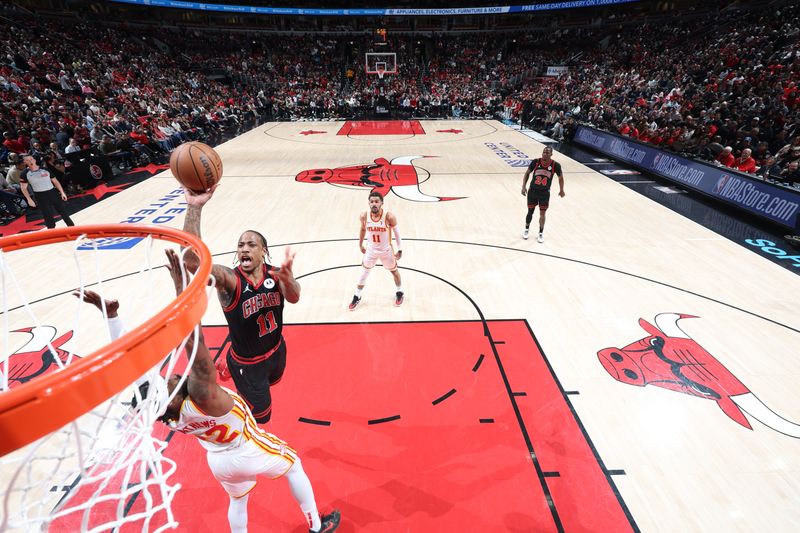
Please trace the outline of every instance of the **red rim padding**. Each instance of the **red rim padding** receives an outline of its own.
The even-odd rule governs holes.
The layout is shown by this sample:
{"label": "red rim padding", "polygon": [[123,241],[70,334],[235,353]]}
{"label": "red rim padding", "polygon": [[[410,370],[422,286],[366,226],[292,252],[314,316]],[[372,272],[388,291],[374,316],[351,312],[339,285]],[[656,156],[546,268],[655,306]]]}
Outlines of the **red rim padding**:
{"label": "red rim padding", "polygon": [[0,238],[0,248],[5,252],[59,242],[74,240],[83,235],[91,239],[110,237],[151,237],[194,248],[200,259],[200,265],[193,280],[174,301],[140,326],[91,354],[72,363],[64,369],[33,380],[0,394],[0,457],[24,446],[62,427],[118,393],[151,368],[179,344],[200,321],[207,307],[207,295],[205,289],[212,270],[211,254],[205,244],[197,237],[173,228],[124,224],[78,226],[46,230]]}

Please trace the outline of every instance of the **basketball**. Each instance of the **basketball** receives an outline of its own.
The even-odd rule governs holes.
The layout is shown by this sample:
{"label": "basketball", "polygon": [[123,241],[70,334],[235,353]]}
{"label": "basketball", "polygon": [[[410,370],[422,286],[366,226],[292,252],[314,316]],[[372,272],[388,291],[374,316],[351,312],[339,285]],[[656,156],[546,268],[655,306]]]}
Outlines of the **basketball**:
{"label": "basketball", "polygon": [[188,142],[175,149],[170,156],[170,169],[175,178],[186,188],[196,192],[202,192],[212,187],[221,179],[223,168],[221,158],[213,148],[201,142]]}

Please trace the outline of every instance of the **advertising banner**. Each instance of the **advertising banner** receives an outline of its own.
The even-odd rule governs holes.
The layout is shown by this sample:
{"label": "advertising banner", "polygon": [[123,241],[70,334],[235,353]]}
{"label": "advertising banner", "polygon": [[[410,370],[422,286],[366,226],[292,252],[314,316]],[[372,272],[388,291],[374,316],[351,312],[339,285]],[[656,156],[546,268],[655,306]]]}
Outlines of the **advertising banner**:
{"label": "advertising banner", "polygon": [[225,4],[204,3],[180,0],[111,0],[115,2],[131,4],[194,10],[275,15],[326,16],[441,16],[464,15],[482,15],[514,13],[603,6],[633,2],[639,0],[575,0],[526,5],[486,7],[437,8],[423,8],[419,9],[405,8],[396,9],[372,8],[338,9],[316,8],[272,7]]}
{"label": "advertising banner", "polygon": [[618,135],[581,125],[576,132],[574,142],[596,150],[618,161],[627,163],[688,188],[748,211],[753,214],[792,229],[798,228],[800,205],[800,192],[768,183],[729,168],[694,160]]}
{"label": "advertising banner", "polygon": [[568,73],[570,69],[566,66],[547,66],[545,75],[551,77],[559,77]]}

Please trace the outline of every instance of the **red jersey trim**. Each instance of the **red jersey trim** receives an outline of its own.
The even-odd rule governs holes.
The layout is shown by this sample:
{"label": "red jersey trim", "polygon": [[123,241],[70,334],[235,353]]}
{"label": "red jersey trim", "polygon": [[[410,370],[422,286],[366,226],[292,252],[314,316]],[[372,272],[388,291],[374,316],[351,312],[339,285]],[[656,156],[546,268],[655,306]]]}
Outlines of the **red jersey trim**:
{"label": "red jersey trim", "polygon": [[[263,284],[266,279],[266,277],[269,272],[269,270],[266,263],[262,264],[263,274],[262,280],[258,284],[253,286],[254,291],[259,289]],[[248,280],[246,275],[239,264],[236,269],[245,280]],[[238,275],[237,278],[238,280]]]}
{"label": "red jersey trim", "polygon": [[266,360],[274,354],[280,347],[284,341],[282,336],[279,343],[271,349],[263,354],[251,357],[244,357],[237,355],[232,346],[231,347],[229,353],[230,357],[236,362],[243,365],[257,364]]}
{"label": "red jersey trim", "polygon": [[236,280],[236,295],[228,306],[223,307],[223,312],[230,312],[238,305],[241,293],[241,281],[239,276],[235,274]]}

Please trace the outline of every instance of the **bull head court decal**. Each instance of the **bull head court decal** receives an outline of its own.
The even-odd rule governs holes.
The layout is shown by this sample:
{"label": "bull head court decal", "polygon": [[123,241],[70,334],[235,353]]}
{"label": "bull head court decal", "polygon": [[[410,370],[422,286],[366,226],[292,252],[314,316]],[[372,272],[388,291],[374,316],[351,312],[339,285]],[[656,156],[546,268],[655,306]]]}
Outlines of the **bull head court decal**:
{"label": "bull head court decal", "polygon": [[396,157],[390,161],[384,158],[375,159],[373,164],[358,165],[346,167],[304,170],[296,175],[295,180],[304,183],[326,183],[342,186],[362,187],[379,192],[385,197],[390,192],[408,201],[425,202],[437,202],[461,199],[461,197],[445,197],[433,196],[423,193],[419,187],[421,181],[417,170],[423,170],[413,166],[412,161],[432,156],[413,155],[409,156]]}
{"label": "bull head court decal", "polygon": [[679,320],[696,317],[684,314],[662,313],[655,317],[655,326],[642,319],[638,320],[640,325],[649,335],[622,348],[606,348],[598,352],[598,358],[605,369],[616,381],[642,387],[650,385],[714,401],[727,416],[742,426],[752,429],[747,415],[776,431],[800,439],[800,426],[782,417],[770,409],[721,363],[682,330],[678,324]]}
{"label": "bull head court decal", "polygon": [[8,380],[10,388],[27,382],[37,377],[59,369],[56,358],[64,365],[69,359],[69,352],[66,345],[73,336],[74,332],[70,331],[56,338],[57,332],[56,328],[48,325],[32,327],[15,330],[11,333],[26,333],[29,337],[25,344],[10,355]]}

